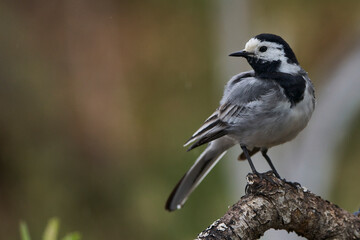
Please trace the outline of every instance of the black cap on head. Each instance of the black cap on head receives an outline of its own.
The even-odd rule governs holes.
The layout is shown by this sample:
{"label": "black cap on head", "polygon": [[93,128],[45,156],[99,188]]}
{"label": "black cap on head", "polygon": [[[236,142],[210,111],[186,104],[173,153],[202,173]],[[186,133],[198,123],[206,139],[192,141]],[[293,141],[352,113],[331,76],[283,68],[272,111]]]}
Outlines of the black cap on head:
{"label": "black cap on head", "polygon": [[279,36],[272,34],[264,33],[256,36],[254,37],[257,39],[261,41],[265,41],[272,42],[280,44],[284,47],[284,51],[287,58],[293,63],[299,64],[296,57],[294,53],[287,42]]}

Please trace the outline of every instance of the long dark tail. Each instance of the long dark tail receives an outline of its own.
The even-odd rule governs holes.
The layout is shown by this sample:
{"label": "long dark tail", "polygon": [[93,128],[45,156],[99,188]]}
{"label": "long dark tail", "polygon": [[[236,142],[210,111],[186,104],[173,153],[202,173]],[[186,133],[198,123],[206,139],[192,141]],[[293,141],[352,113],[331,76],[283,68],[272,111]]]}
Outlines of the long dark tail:
{"label": "long dark tail", "polygon": [[223,156],[225,154],[228,147],[224,148],[213,148],[210,144],[198,158],[194,164],[186,174],[182,178],[176,186],[170,195],[166,203],[165,208],[169,211],[173,211],[182,207],[191,193],[201,182],[204,178],[216,164]]}

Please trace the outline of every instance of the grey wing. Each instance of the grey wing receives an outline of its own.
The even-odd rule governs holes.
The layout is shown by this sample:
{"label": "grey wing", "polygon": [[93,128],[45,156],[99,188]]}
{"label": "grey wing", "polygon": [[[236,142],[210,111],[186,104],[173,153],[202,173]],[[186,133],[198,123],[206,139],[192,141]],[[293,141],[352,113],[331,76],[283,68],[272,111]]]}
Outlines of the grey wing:
{"label": "grey wing", "polygon": [[284,90],[274,81],[270,79],[260,79],[253,76],[244,78],[240,81],[228,86],[228,90],[224,92],[224,95],[220,103],[220,112],[219,119],[220,119],[230,125],[232,125],[246,121],[251,121],[252,118],[258,118],[271,112],[277,112],[277,108],[288,107],[290,103],[284,93]]}
{"label": "grey wing", "polygon": [[[188,152],[193,149],[206,143],[210,142],[227,134],[227,128],[229,127],[226,122],[222,121],[219,117],[221,113],[221,105],[204,123],[191,137],[184,145],[185,146],[190,145],[188,144],[194,143],[188,148]],[[249,72],[244,72],[236,75],[231,78],[226,85],[224,91],[224,96],[228,95],[232,90],[234,85],[235,86],[245,79],[250,77],[254,77],[255,74],[254,71],[247,71]]]}
{"label": "grey wing", "polygon": [[279,86],[272,81],[266,80],[260,80],[254,77],[252,71],[238,75],[238,78],[232,78],[225,87],[224,95],[220,103],[220,107],[213,113],[185,144],[184,146],[194,143],[189,147],[188,151],[192,149],[221,137],[229,133],[234,127],[243,125],[256,119],[262,118],[262,115],[272,112],[277,106],[279,102],[287,102],[285,95]]}

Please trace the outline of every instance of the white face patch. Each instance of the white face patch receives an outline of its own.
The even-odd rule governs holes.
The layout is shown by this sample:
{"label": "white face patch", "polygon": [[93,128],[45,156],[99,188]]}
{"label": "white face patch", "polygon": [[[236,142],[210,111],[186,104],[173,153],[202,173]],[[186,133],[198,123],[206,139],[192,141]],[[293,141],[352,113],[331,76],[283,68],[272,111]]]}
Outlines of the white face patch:
{"label": "white face patch", "polygon": [[[256,56],[254,57],[260,59],[258,60],[271,61],[281,61],[281,63],[279,71],[287,73],[296,73],[300,71],[300,67],[296,64],[294,64],[288,63],[287,58],[284,51],[283,46],[277,43],[264,41],[260,41],[260,40],[255,38],[251,38],[246,44],[244,50],[247,52],[252,53]],[[259,49],[264,46],[268,49],[264,52],[261,52]]]}
{"label": "white face patch", "polygon": [[[272,42],[261,41],[255,38],[251,38],[246,44],[244,50],[251,53],[254,53],[257,58],[269,61],[277,61],[283,59],[285,59],[285,54],[282,46],[279,44]],[[268,49],[264,52],[259,51],[260,47],[261,47],[264,46]]]}
{"label": "white face patch", "polygon": [[244,50],[248,52],[255,52],[255,51],[257,47],[261,43],[260,40],[259,40],[255,38],[252,38],[246,43],[245,48]]}

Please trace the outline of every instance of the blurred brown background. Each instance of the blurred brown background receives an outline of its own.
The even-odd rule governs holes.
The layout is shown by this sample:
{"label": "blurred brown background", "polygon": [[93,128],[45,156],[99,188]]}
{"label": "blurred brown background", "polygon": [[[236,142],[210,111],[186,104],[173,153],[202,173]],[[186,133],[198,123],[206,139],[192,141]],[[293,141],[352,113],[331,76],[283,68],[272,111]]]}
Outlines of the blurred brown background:
{"label": "blurred brown background", "polygon": [[[303,67],[307,70],[319,93],[328,85],[329,79],[341,62],[359,46],[360,1],[340,1],[243,1],[241,10],[237,1],[161,1],[157,0],[139,1],[39,1],[1,1],[0,6],[0,78],[0,217],[0,239],[19,239],[18,225],[21,218],[28,223],[33,239],[40,239],[44,227],[49,217],[58,216],[61,220],[61,235],[78,229],[86,240],[105,239],[192,239],[215,219],[222,215],[238,196],[230,199],[231,189],[227,186],[225,164],[221,162],[191,197],[183,210],[171,214],[164,210],[165,201],[172,188],[202,150],[197,150],[187,153],[181,145],[217,106],[225,81],[232,75],[250,68],[245,64],[226,57],[231,51],[242,49],[247,39],[261,32],[269,32],[281,35],[290,43]],[[330,164],[335,164],[328,198],[349,211],[355,211],[360,205],[358,188],[360,161],[359,103],[344,130]],[[231,22],[230,32],[234,33],[236,46],[225,45],[229,37],[223,29],[232,18],[242,20]],[[222,71],[223,65],[240,66],[228,72]],[[248,170],[247,163],[236,163]],[[338,101],[358,101],[334,98]],[[323,168],[317,170],[320,175]]]}

